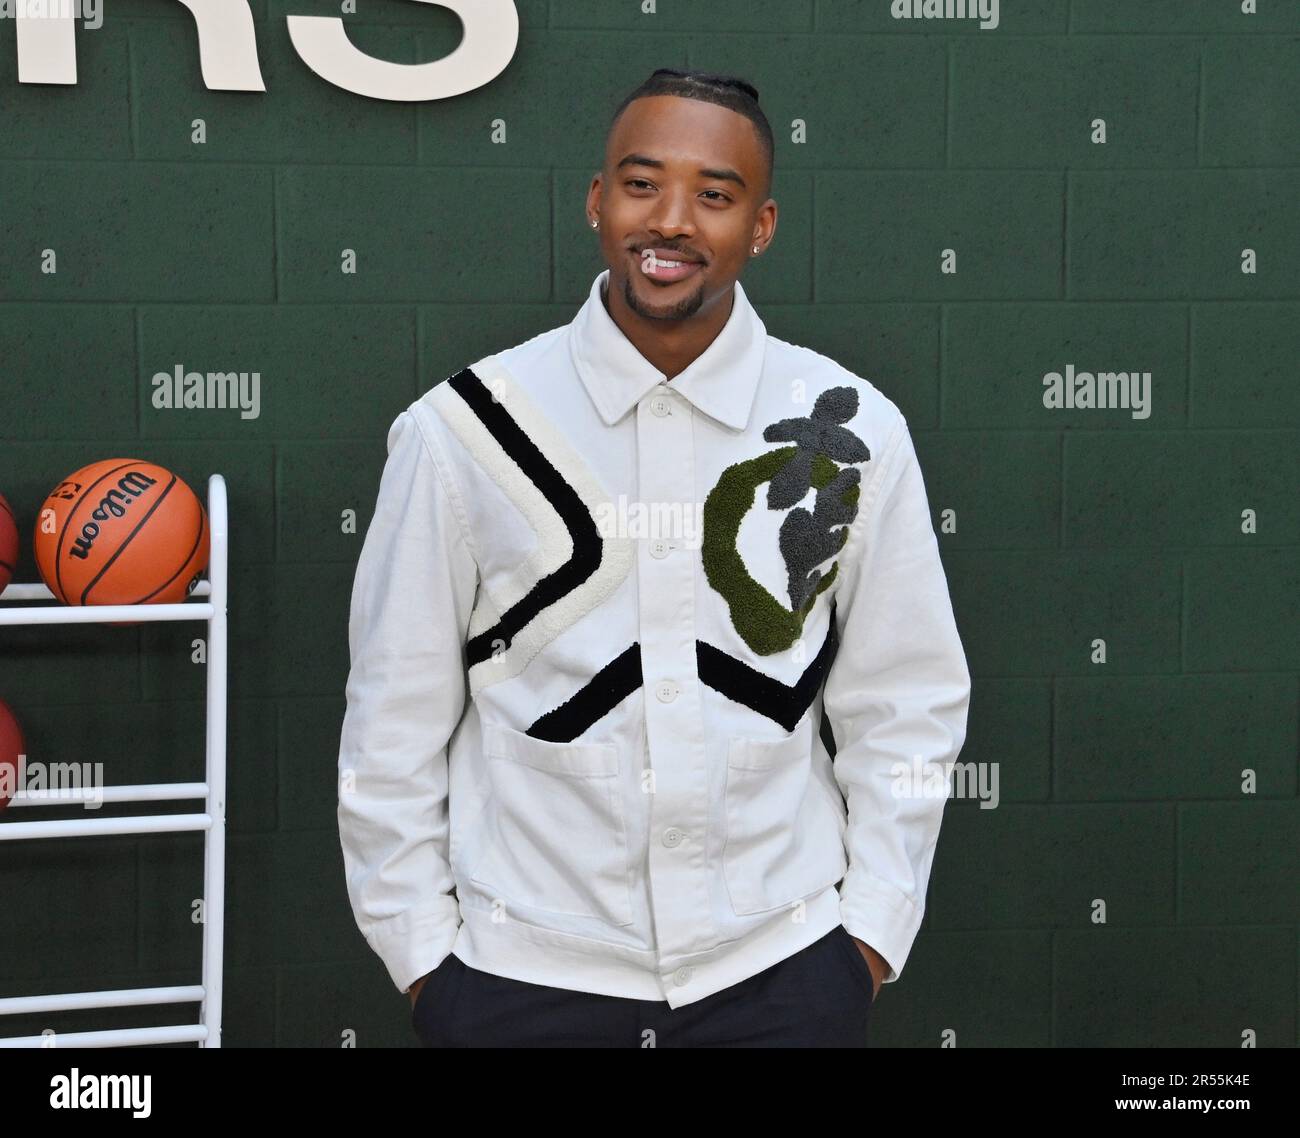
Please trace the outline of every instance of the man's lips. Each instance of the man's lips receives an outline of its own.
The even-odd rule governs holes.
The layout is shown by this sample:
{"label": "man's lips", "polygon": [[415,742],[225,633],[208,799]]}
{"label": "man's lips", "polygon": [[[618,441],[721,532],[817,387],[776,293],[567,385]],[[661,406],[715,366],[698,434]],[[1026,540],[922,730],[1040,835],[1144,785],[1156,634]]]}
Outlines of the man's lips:
{"label": "man's lips", "polygon": [[651,248],[632,254],[640,259],[640,272],[649,279],[663,283],[674,283],[691,276],[701,269],[702,263],[686,255],[666,250]]}

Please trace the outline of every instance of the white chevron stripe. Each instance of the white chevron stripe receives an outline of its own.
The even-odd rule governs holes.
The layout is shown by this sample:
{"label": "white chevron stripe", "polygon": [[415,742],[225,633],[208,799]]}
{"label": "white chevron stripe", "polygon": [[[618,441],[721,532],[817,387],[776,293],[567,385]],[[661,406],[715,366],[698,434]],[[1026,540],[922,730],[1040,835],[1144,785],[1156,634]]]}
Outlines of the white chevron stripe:
{"label": "white chevron stripe", "polygon": [[[485,631],[498,621],[502,613],[525,597],[542,578],[560,568],[574,554],[570,532],[557,511],[460,396],[448,387],[436,402],[442,417],[466,450],[523,515],[537,535],[537,546],[489,597],[483,587],[468,630],[472,637]],[[544,646],[612,595],[630,573],[635,553],[632,537],[604,537],[601,560],[595,572],[579,587],[546,608],[518,632],[511,645],[469,668],[470,693],[519,674]],[[579,455],[494,355],[471,366],[473,371],[586,506],[595,529],[597,511],[612,500]]]}

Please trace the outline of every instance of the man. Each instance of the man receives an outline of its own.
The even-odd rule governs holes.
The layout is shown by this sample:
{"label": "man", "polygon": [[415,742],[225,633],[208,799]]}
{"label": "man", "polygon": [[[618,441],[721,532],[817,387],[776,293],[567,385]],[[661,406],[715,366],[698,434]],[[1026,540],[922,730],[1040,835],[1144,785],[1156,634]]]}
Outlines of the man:
{"label": "man", "polygon": [[964,742],[970,684],[910,432],[898,408],[871,384],[816,353],[768,336],[737,279],[775,238],[772,132],[751,85],[733,78],[658,70],[618,107],[586,209],[607,264],[574,320],[451,376],[398,416],[351,600],[349,700],[341,738],[339,823],[350,897],[359,926],[412,1004],[415,1033],[426,1046],[864,1046],[870,1008],[882,983],[897,979],[919,927],[952,763]]}

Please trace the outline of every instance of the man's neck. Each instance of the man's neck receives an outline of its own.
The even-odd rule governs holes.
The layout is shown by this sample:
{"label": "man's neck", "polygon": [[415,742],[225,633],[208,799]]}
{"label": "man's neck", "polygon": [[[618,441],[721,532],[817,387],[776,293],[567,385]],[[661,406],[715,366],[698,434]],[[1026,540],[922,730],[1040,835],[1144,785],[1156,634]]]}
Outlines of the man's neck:
{"label": "man's neck", "polygon": [[735,291],[734,286],[725,299],[685,320],[675,321],[646,319],[628,308],[621,297],[611,306],[609,281],[600,289],[601,300],[613,321],[642,356],[670,381],[683,371],[711,345],[728,321],[734,306]]}

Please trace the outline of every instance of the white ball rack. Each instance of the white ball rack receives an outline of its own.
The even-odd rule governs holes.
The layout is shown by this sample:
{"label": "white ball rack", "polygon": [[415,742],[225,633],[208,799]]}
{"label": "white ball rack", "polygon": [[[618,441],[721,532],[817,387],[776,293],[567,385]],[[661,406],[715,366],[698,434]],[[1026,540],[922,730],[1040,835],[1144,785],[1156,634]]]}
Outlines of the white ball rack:
{"label": "white ball rack", "polygon": [[[8,607],[6,602],[53,601],[53,593],[44,585],[12,584],[0,593],[0,626],[203,620],[207,622],[206,727],[206,774],[204,782],[133,785],[58,791],[45,796],[15,796],[0,820],[0,841],[191,831],[204,831],[203,933],[202,982],[196,985],[80,992],[0,999],[0,1015],[37,1014],[81,1009],[191,1003],[200,1003],[199,1023],[0,1038],[0,1048],[45,1047],[110,1047],[192,1042],[204,1047],[220,1047],[221,1033],[225,881],[228,541],[227,491],[223,476],[214,473],[208,480],[208,518],[210,529],[208,580],[199,582],[186,601],[174,604]],[[12,821],[14,810],[88,800],[110,803],[202,800],[204,813],[21,822]]]}

